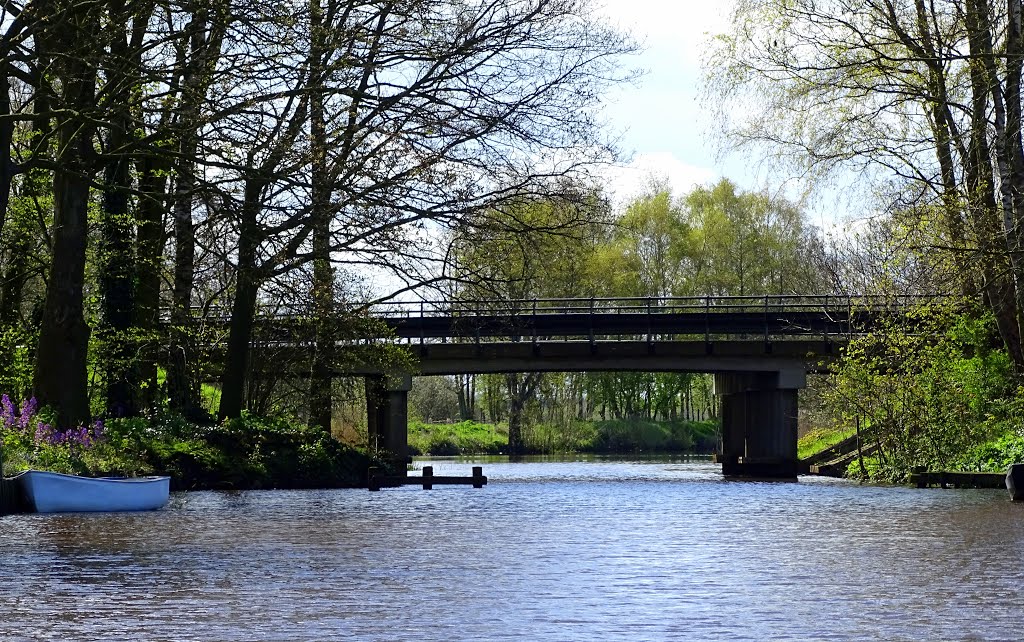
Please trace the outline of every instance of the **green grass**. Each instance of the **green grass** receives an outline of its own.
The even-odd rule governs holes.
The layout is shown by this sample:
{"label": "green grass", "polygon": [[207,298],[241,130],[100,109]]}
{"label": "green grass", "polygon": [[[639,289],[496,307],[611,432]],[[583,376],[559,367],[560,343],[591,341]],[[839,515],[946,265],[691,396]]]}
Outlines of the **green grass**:
{"label": "green grass", "polygon": [[823,428],[813,430],[798,440],[798,457],[802,460],[821,451],[831,447],[857,433],[855,429],[833,429]]}
{"label": "green grass", "polygon": [[414,453],[441,456],[467,454],[499,454],[507,448],[508,440],[507,427],[468,421],[452,424],[428,424],[418,421],[409,422],[408,430],[410,450]]}
{"label": "green grass", "polygon": [[221,390],[220,385],[202,383],[200,394],[202,407],[215,416],[220,406]]}
{"label": "green grass", "polygon": [[[716,450],[718,439],[717,422],[618,420],[603,421],[576,421],[567,426],[557,426],[542,424],[524,427],[524,441],[527,452],[537,453],[589,452],[594,453],[679,452],[711,453]],[[454,424],[427,424],[414,420],[409,425],[409,446],[414,454],[448,455],[500,454],[506,451],[508,442],[507,426],[466,421]]]}

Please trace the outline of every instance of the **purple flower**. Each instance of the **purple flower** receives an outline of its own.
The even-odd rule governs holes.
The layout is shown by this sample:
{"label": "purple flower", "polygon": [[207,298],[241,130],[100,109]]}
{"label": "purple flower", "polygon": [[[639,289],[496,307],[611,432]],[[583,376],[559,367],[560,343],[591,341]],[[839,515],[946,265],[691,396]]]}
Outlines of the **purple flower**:
{"label": "purple flower", "polygon": [[14,405],[7,394],[3,394],[0,398],[0,419],[2,419],[3,427],[8,429],[14,426],[16,422],[15,420]]}
{"label": "purple flower", "polygon": [[52,427],[48,424],[41,422],[36,426],[35,437],[36,443],[52,443],[53,433]]}
{"label": "purple flower", "polygon": [[57,429],[49,424],[41,422],[37,425],[35,433],[35,440],[37,444],[47,444],[55,446],[66,445],[65,446],[86,448],[90,447],[101,439],[104,428],[102,420],[97,420],[90,426],[81,425],[63,430]]}
{"label": "purple flower", "polygon": [[37,410],[37,400],[32,396],[31,398],[22,403],[18,424],[22,432],[28,429],[29,424],[34,417]]}

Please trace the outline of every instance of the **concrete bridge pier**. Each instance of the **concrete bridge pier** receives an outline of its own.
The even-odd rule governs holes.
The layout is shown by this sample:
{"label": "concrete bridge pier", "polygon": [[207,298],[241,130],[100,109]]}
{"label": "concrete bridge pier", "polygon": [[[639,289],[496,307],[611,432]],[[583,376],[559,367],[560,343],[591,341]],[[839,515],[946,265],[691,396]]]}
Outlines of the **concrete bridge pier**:
{"label": "concrete bridge pier", "polygon": [[806,373],[802,368],[776,371],[715,374],[715,390],[721,401],[722,451],[718,458],[725,476],[789,479],[796,479],[798,471],[797,446],[797,393],[806,383]]}
{"label": "concrete bridge pier", "polygon": [[407,423],[408,393],[411,388],[412,377],[408,375],[398,376],[366,376],[366,396],[368,436],[369,448],[390,464],[394,474],[405,475],[407,469],[408,453],[408,428]]}

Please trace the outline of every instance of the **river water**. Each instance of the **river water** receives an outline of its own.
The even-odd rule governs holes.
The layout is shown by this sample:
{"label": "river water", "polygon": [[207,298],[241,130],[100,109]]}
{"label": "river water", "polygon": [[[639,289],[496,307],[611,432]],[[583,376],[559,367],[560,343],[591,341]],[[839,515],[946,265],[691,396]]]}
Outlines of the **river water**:
{"label": "river water", "polygon": [[[388,489],[175,494],[167,509],[147,514],[29,515],[0,518],[0,640],[162,640],[173,641],[294,640],[679,640],[764,639],[1011,640],[1024,636],[1024,504],[1012,504],[1005,492],[866,487],[838,480],[803,478],[797,483],[724,482],[714,465],[699,461],[486,462],[489,486]],[[437,475],[469,473],[470,462],[432,461]]]}

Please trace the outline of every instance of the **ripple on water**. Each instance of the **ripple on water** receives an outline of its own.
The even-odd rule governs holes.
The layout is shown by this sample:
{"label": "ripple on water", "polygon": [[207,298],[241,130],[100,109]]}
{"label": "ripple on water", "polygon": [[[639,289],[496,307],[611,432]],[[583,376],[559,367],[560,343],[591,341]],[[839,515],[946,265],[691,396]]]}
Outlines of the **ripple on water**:
{"label": "ripple on water", "polygon": [[[466,488],[309,491],[180,494],[162,512],[122,515],[17,516],[0,519],[0,640],[303,640],[349,638],[376,640],[794,639],[1016,639],[1024,548],[1024,506],[1007,502],[1005,493],[868,487],[810,478],[797,483],[726,482],[710,463],[581,461],[485,465],[490,484],[482,491]],[[437,461],[434,474],[466,474],[470,463]]]}

